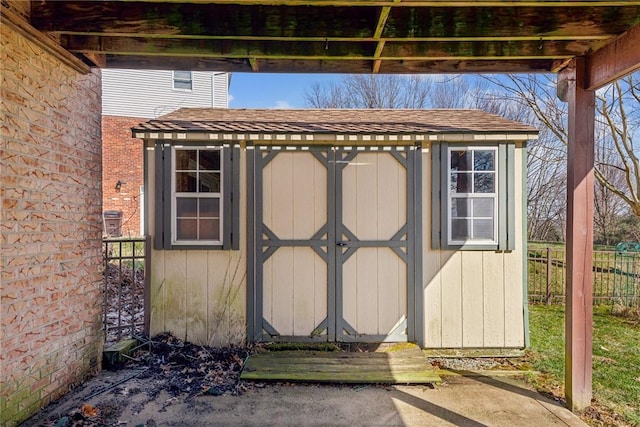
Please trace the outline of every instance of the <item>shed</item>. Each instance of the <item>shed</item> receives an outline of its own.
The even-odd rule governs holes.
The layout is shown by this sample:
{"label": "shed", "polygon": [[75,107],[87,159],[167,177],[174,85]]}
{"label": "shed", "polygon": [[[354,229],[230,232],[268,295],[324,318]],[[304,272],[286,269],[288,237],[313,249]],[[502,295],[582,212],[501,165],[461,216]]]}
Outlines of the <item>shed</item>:
{"label": "shed", "polygon": [[478,110],[315,110],[183,109],[133,127],[133,136],[145,140],[145,188],[149,188],[147,234],[152,235],[150,308],[151,333],[169,331],[194,342],[224,344],[242,341],[418,342],[421,347],[443,349],[521,349],[527,344],[526,285],[526,143],[539,134],[535,128]]}

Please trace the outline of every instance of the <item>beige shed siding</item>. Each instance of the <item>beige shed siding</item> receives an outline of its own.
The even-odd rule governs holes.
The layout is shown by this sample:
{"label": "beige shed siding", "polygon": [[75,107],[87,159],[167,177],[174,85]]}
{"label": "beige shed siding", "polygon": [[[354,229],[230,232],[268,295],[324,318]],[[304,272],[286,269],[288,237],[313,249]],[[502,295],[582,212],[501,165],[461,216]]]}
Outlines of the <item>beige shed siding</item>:
{"label": "beige shed siding", "polygon": [[[246,274],[246,251],[243,237],[240,251],[204,250],[151,250],[151,301],[150,328],[151,335],[163,332],[171,332],[181,339],[188,340],[195,343],[221,345],[238,344],[245,339],[246,329]],[[148,177],[155,177],[155,155],[153,150],[146,150]],[[246,200],[244,196],[240,200],[241,236],[246,236]],[[154,179],[147,179],[149,206],[154,207],[156,190]],[[245,154],[242,150],[241,158],[240,189],[246,188],[245,162]],[[154,230],[154,215],[149,215],[149,230]]]}
{"label": "beige shed siding", "polygon": [[[428,348],[519,348],[524,346],[522,252],[519,248],[511,252],[432,250],[430,245],[431,185],[431,152],[423,150],[423,245],[424,337],[415,337]],[[229,280],[223,283],[228,268],[246,271],[246,198],[245,151],[241,149],[241,251],[214,251],[184,250],[152,251],[151,312],[151,334],[169,331],[181,338],[200,343],[213,342],[224,344],[244,338],[246,281],[244,277],[237,294],[227,295]],[[327,287],[326,264],[311,248],[282,247],[264,263],[263,275],[264,285],[263,304],[264,318],[283,335],[307,336],[327,315]],[[311,237],[326,221],[326,169],[309,153],[291,153],[281,152],[264,170],[264,222],[280,239],[305,239]],[[361,333],[386,334],[406,315],[406,289],[401,286],[398,294],[387,293],[391,287],[378,286],[381,281],[404,283],[405,266],[389,248],[361,248],[344,264],[344,288],[343,302],[344,318]],[[393,164],[395,160],[390,156],[361,152],[353,162],[372,164],[376,167],[348,166],[344,173],[344,205],[344,222],[359,238],[388,239],[406,219],[405,212],[391,207],[404,205],[404,171]],[[515,171],[516,183],[522,171],[521,144],[516,147]],[[516,219],[522,215],[522,190],[518,188],[514,205]],[[147,150],[148,177],[155,176],[153,150]],[[148,184],[149,206],[153,206],[155,191],[153,179]],[[384,223],[395,223],[382,230],[372,224],[382,222],[376,216],[385,215]],[[350,190],[354,183],[363,180],[377,183]],[[516,222],[516,236],[522,236],[522,223]],[[154,218],[150,216],[149,231],[154,229]],[[278,207],[293,206],[296,212]]]}
{"label": "beige shed siding", "polygon": [[[425,149],[422,156],[423,164],[423,240],[424,342],[426,348],[519,348],[524,346],[523,285],[523,251],[519,248],[511,252],[431,250],[431,231],[428,225],[432,209],[431,202],[431,150]],[[521,187],[516,187],[515,218],[521,218],[523,193]],[[522,158],[519,154],[523,148],[519,143],[516,149],[515,174],[517,184],[522,171]],[[519,240],[523,234],[522,221],[516,221],[516,235]]]}

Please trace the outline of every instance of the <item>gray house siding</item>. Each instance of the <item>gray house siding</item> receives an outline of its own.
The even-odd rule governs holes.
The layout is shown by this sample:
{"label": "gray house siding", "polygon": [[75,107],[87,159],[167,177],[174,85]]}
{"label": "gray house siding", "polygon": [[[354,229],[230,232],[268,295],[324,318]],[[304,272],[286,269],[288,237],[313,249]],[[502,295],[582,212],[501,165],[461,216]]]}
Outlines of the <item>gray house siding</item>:
{"label": "gray house siding", "polygon": [[103,115],[146,118],[155,118],[168,113],[182,107],[213,107],[228,108],[228,73],[204,72],[192,71],[192,90],[173,89],[173,70],[139,70],[117,69],[103,69]]}

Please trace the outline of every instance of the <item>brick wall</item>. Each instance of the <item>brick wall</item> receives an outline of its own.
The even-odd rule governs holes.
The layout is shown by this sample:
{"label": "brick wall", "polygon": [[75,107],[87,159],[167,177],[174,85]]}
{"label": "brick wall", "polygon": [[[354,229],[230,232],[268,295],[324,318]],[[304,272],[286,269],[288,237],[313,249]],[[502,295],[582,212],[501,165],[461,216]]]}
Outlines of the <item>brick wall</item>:
{"label": "brick wall", "polygon": [[[144,232],[140,229],[141,201],[140,188],[143,184],[143,145],[142,140],[132,138],[131,127],[148,120],[143,118],[120,117],[114,116],[103,116],[102,120],[103,192],[103,211],[111,210],[122,211],[122,236],[140,236]],[[119,180],[121,184],[120,189],[115,188]]]}
{"label": "brick wall", "polygon": [[102,210],[100,128],[101,98],[100,71],[82,75],[10,27],[4,19],[0,28],[0,131],[2,135],[0,154],[0,200],[2,207],[0,219],[0,425],[12,426],[34,413],[42,406],[59,397],[100,366],[102,346],[101,321],[101,214]]}

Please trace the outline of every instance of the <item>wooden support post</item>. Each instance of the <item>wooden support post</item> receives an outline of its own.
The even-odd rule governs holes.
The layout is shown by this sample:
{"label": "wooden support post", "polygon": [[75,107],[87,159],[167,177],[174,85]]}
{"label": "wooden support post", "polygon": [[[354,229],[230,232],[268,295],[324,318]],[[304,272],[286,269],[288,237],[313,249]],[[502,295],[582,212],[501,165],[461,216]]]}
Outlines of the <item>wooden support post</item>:
{"label": "wooden support post", "polygon": [[567,89],[566,98],[569,104],[568,136],[567,195],[567,249],[565,339],[565,394],[568,408],[573,411],[578,411],[590,405],[592,393],[592,294],[594,183],[594,144],[595,92],[585,90],[586,62],[584,58],[576,58],[571,67],[559,75],[559,81],[565,81]]}

